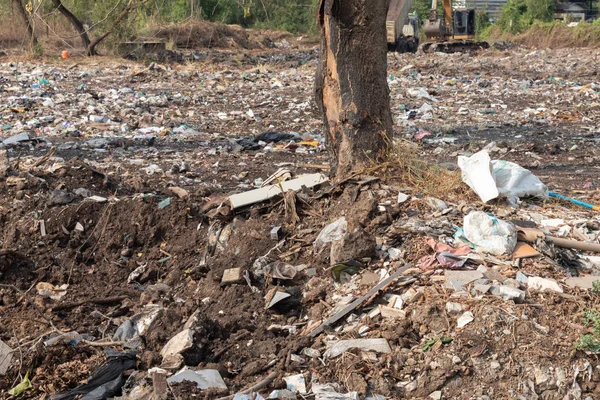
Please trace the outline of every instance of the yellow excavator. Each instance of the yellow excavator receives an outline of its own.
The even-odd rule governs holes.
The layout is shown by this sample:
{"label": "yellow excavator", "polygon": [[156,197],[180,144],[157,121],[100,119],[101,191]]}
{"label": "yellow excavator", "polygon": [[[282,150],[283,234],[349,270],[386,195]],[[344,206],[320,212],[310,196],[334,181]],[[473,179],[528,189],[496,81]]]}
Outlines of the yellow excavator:
{"label": "yellow excavator", "polygon": [[414,53],[418,50],[419,42],[419,18],[415,15],[408,15],[414,0],[392,0],[389,5],[386,23],[388,50],[400,53],[410,52]]}
{"label": "yellow excavator", "polygon": [[443,0],[443,18],[440,19],[437,14],[437,0],[432,0],[432,7],[430,11],[429,19],[425,21],[424,30],[426,36],[429,42],[423,44],[422,48],[424,52],[432,52],[437,51],[449,53],[467,51],[471,51],[489,48],[489,44],[484,41],[475,41],[476,29],[476,10],[472,8],[461,8],[453,9],[452,0]]}
{"label": "yellow excavator", "polygon": [[[429,19],[425,21],[424,30],[428,42],[423,44],[422,48],[424,52],[432,52],[436,51],[449,53],[454,52],[475,50],[489,48],[489,43],[475,40],[476,28],[476,10],[472,8],[461,8],[453,9],[452,0],[443,0],[443,18],[439,18],[437,14],[437,0],[432,0],[432,6],[430,12]],[[388,50],[401,53],[417,51],[419,44],[419,19],[415,16],[408,14],[415,0],[391,0],[386,20]]]}

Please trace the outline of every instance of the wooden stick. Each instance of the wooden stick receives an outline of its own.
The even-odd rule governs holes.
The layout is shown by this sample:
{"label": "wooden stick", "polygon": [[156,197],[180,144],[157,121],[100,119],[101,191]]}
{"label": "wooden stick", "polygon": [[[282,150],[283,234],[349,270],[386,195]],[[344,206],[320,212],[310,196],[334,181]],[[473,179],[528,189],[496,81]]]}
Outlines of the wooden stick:
{"label": "wooden stick", "polygon": [[31,169],[32,169],[39,166],[44,163],[51,157],[53,156],[56,150],[56,146],[52,146],[47,153],[47,154],[40,158],[32,165]]}
{"label": "wooden stick", "polygon": [[310,337],[315,337],[324,331],[328,327],[332,325],[357,308],[369,300],[379,292],[401,276],[401,274],[413,265],[409,263],[384,280],[380,282],[372,288],[364,295],[345,307],[340,311],[329,318],[311,332],[309,334]]}
{"label": "wooden stick", "polygon": [[545,236],[545,239],[553,244],[558,247],[573,249],[584,251],[596,252],[600,252],[600,244],[586,242],[582,242],[575,240],[564,239],[551,236]]}
{"label": "wooden stick", "polygon": [[584,251],[596,252],[600,252],[600,244],[560,238],[546,235],[540,230],[535,228],[525,228],[519,227],[518,229],[519,239],[528,242],[534,242],[538,238],[543,238],[547,241],[552,243],[557,247],[573,249]]}
{"label": "wooden stick", "polygon": [[[247,394],[261,389],[265,387],[275,380],[279,375],[279,372],[273,372],[264,379],[256,384],[249,388],[245,389],[237,393],[243,394]],[[229,395],[231,396],[222,397],[216,400],[231,400],[233,399],[235,395]]]}
{"label": "wooden stick", "polygon": [[128,298],[128,296],[114,296],[116,297],[102,298],[90,299],[76,302],[61,304],[53,307],[53,311],[65,310],[66,309],[74,308],[87,303],[91,303],[95,304],[102,305],[110,304],[120,302]]}
{"label": "wooden stick", "polygon": [[100,347],[115,346],[121,346],[127,343],[128,342],[122,341],[117,341],[101,342],[97,342],[89,341],[84,339],[80,341],[90,346]]}
{"label": "wooden stick", "polygon": [[330,170],[331,167],[329,165],[309,164],[302,164],[297,167],[301,168],[310,169],[315,169],[327,171]]}

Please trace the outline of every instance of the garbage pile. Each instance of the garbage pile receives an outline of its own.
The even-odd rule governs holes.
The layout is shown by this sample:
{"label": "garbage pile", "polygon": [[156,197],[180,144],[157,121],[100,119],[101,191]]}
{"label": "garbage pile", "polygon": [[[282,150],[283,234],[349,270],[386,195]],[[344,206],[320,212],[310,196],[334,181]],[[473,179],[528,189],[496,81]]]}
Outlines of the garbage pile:
{"label": "garbage pile", "polygon": [[[565,68],[554,55],[517,48],[504,53],[492,49],[477,56],[408,55],[399,61],[390,54],[390,77],[399,151],[416,152],[421,159],[437,160],[439,178],[456,177],[455,188],[426,192],[423,187],[446,187],[407,179],[399,160],[373,167],[369,173],[339,183],[328,176],[329,163],[310,89],[315,64],[242,66],[154,65],[147,67],[125,62],[107,68],[97,61],[66,65],[0,64],[0,95],[3,99],[0,163],[2,237],[0,259],[0,397],[72,399],[241,399],[552,398],[584,399],[598,397],[600,338],[600,219],[593,204],[597,196],[589,166],[596,156],[594,136],[597,94],[583,63]],[[552,100],[570,119],[539,111],[527,118],[517,110]],[[508,106],[478,117],[469,108],[482,98]],[[518,121],[503,120],[502,110],[509,110]],[[586,57],[583,51],[573,54],[573,63]],[[532,77],[547,72],[565,78]]]}

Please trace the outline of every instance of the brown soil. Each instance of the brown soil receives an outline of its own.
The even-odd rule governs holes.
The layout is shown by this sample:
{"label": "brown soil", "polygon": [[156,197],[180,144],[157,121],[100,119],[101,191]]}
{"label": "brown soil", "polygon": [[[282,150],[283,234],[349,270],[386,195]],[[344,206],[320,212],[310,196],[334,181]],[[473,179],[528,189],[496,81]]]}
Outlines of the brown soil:
{"label": "brown soil", "polygon": [[[191,66],[174,65],[170,71],[123,62],[82,61],[81,66],[51,65],[65,77],[46,92],[76,95],[80,84],[88,84],[85,95],[101,103],[113,88],[131,87],[147,96],[165,96],[165,101],[134,112],[105,101],[108,116],[141,127],[157,125],[175,127],[184,122],[202,131],[193,136],[159,135],[153,145],[135,145],[132,139],[116,139],[102,151],[63,147],[67,141],[80,145],[105,133],[104,127],[82,124],[82,137],[53,136],[57,157],[25,173],[29,162],[46,154],[47,148],[19,148],[10,153],[13,170],[0,180],[0,245],[7,251],[0,258],[0,339],[16,350],[8,375],[0,377],[0,399],[29,371],[33,386],[22,397],[38,398],[67,390],[83,383],[106,358],[103,348],[80,342],[46,347],[43,342],[54,334],[50,322],[62,331],[76,331],[94,341],[110,340],[121,323],[151,305],[165,308],[139,347],[137,374],[128,384],[129,389],[148,378],[147,369],[161,365],[161,348],[189,321],[194,330],[194,346],[183,354],[186,366],[218,369],[228,386],[228,391],[202,391],[188,384],[171,386],[176,397],[213,399],[238,392],[277,370],[279,376],[260,393],[284,387],[282,377],[303,372],[308,383],[313,375],[322,383],[337,382],[342,392],[376,393],[391,398],[425,398],[438,389],[445,398],[565,398],[575,378],[585,395],[597,397],[600,378],[594,357],[574,349],[574,342],[590,329],[581,323],[583,309],[597,307],[598,295],[567,287],[564,294],[529,292],[523,305],[490,296],[458,298],[440,282],[438,273],[414,273],[414,281],[399,280],[350,317],[314,339],[305,334],[306,325],[327,316],[345,294],[360,296],[371,287],[360,280],[383,268],[392,272],[431,253],[425,237],[449,238],[463,222],[458,202],[514,219],[533,213],[570,219],[597,221],[597,215],[562,203],[527,201],[516,211],[497,201],[483,206],[453,173],[439,169],[443,182],[436,181],[435,169],[406,172],[414,159],[454,163],[458,153],[477,150],[494,139],[505,152],[497,156],[521,163],[564,193],[598,200],[593,164],[599,159],[595,138],[581,135],[585,126],[597,122],[597,106],[571,97],[571,93],[547,77],[551,75],[586,82],[594,78],[587,65],[567,73],[559,61],[565,54],[542,53],[544,67],[522,62],[524,50],[511,53],[488,52],[474,57],[407,56],[399,61],[390,56],[390,74],[409,80],[421,79],[441,101],[434,120],[416,122],[439,138],[453,137],[454,143],[427,142],[386,165],[374,166],[368,174],[381,179],[365,184],[355,181],[319,187],[295,198],[299,222],[295,220],[280,197],[233,213],[216,211],[226,196],[286,165],[296,174],[316,171],[305,164],[327,164],[327,153],[232,151],[228,138],[252,136],[266,130],[318,132],[321,122],[311,101],[314,64],[304,63],[306,53],[288,53],[296,66],[275,63],[259,67],[257,53],[250,66],[236,63],[230,53],[218,53],[215,62]],[[323,226],[345,215],[352,230],[359,228],[404,252],[401,261],[388,263],[384,253],[376,253],[349,285],[336,283],[329,268],[328,250],[314,255],[313,243]],[[384,303],[384,293],[401,294],[412,288],[423,288],[423,297],[405,306],[406,318],[397,321],[378,317],[366,321],[368,338],[387,338],[393,353],[373,356],[353,350],[331,361],[305,356],[306,348],[325,352],[329,335],[344,339],[360,337],[358,327],[348,328],[351,320]],[[314,277],[305,269],[291,280],[257,279],[224,286],[220,284],[225,269],[238,267],[250,272],[255,260],[278,245],[269,235],[274,226],[283,226],[285,244],[270,253],[272,260],[315,268]],[[494,90],[492,95],[501,97],[512,114],[474,115],[478,105],[486,102],[491,94],[444,83],[452,78],[464,83],[495,80],[512,85],[509,90]],[[569,273],[548,258],[497,268],[506,277],[515,278],[517,272],[565,280]],[[518,112],[541,101],[553,101],[566,115],[585,113],[592,122],[545,112],[549,124],[528,120]],[[67,206],[47,203],[55,188],[71,192],[81,187],[112,200],[100,204],[77,197]],[[446,313],[447,301],[460,301],[476,318],[461,330],[456,328],[457,316]],[[423,104],[392,85],[392,107],[396,119],[404,116],[404,107]],[[22,113],[5,111],[7,125],[45,114],[40,100],[33,100]],[[37,295],[36,283],[69,284],[65,297],[57,301]],[[271,309],[265,309],[265,295],[275,288],[286,289],[292,296]],[[434,192],[452,208],[446,215],[430,208],[423,197]],[[158,164],[166,173],[148,175],[132,159]],[[396,139],[412,143],[410,126],[397,126]],[[469,101],[472,115],[459,115],[455,100]],[[168,189],[174,185],[187,189],[191,196],[181,200]],[[252,119],[229,113],[245,110],[249,103],[258,118]],[[395,202],[399,190],[413,197],[400,207]],[[572,375],[587,362],[592,363],[591,375]],[[128,284],[128,276],[143,264],[147,271]],[[224,228],[220,246],[210,245],[213,233]],[[519,82],[537,79],[546,76],[523,91]],[[410,62],[418,72],[399,72]],[[160,210],[159,202],[171,197],[171,204]],[[176,169],[184,160],[189,166],[185,172]],[[22,71],[39,67],[22,63]],[[63,103],[55,111],[71,112]],[[442,335],[453,339],[441,345]],[[583,61],[585,52],[573,55]],[[95,76],[87,81],[83,71]]]}
{"label": "brown soil", "polygon": [[149,36],[165,40],[172,43],[179,49],[195,49],[212,48],[246,50],[263,49],[276,47],[275,43],[283,40],[294,42],[297,40],[290,34],[285,32],[264,30],[253,30],[245,29],[237,25],[229,25],[204,21],[192,21],[184,24],[175,24],[160,28],[151,33]]}

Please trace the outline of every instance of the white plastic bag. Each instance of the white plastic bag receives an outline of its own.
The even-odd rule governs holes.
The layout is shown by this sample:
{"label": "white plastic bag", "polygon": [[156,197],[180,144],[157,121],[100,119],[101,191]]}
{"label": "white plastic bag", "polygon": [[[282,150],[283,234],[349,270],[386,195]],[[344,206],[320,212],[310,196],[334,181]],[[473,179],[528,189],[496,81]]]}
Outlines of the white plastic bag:
{"label": "white plastic bag", "polygon": [[539,179],[528,170],[514,163],[501,160],[495,160],[491,161],[488,152],[483,150],[467,158],[462,156],[458,158],[458,164],[461,169],[463,181],[477,193],[483,202],[502,196],[507,198],[511,204],[516,204],[519,198],[529,196],[544,199],[548,199],[548,189]]}
{"label": "white plastic bag", "polygon": [[492,163],[494,179],[500,195],[506,197],[514,205],[519,198],[529,196],[544,199],[548,199],[548,188],[534,175],[528,170],[514,163],[501,160],[493,160]]}
{"label": "white plastic bag", "polygon": [[324,246],[328,243],[342,239],[347,232],[347,222],[345,217],[341,217],[341,218],[330,224],[325,227],[319,234],[317,238],[314,243],[314,248],[317,253],[321,251]]}
{"label": "white plastic bag", "polygon": [[513,253],[517,242],[517,231],[513,224],[502,221],[483,212],[479,211],[473,211],[464,217],[464,235],[470,242],[477,246],[478,251],[495,255],[509,255]]}
{"label": "white plastic bag", "polygon": [[491,160],[487,151],[481,151],[474,154],[470,157],[458,156],[458,165],[462,172],[462,179],[481,199],[484,203],[498,197],[499,193],[493,175]]}

